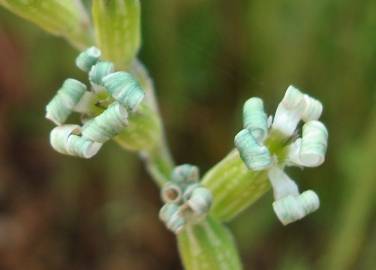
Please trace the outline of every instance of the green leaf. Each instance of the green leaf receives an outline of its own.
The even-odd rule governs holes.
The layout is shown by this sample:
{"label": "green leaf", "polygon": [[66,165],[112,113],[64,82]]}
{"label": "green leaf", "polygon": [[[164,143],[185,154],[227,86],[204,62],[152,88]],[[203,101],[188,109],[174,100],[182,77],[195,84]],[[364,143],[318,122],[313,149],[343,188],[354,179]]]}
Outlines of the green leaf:
{"label": "green leaf", "polygon": [[208,217],[206,221],[196,225],[190,226],[183,230],[177,237],[179,250],[184,264],[184,269],[189,270],[235,270],[242,269],[242,267],[236,246],[234,242],[233,237],[229,230],[223,225],[213,218]]}
{"label": "green leaf", "polygon": [[92,11],[96,37],[98,47],[102,50],[104,59],[114,62],[118,69],[127,69],[136,56],[140,46],[140,15],[141,9],[139,0],[93,0]]}
{"label": "green leaf", "polygon": [[57,0],[0,0],[0,4],[19,16],[34,23],[49,33],[66,38],[71,44],[80,49],[84,48],[91,44],[91,32],[89,18],[80,0],[63,0],[65,1]]}

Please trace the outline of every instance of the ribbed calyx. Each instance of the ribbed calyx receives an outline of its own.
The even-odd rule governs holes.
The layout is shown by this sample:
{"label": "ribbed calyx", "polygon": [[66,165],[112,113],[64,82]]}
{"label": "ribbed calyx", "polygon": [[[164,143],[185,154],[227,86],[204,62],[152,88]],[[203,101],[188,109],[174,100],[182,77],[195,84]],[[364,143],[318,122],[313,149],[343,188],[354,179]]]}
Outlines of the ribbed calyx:
{"label": "ribbed calyx", "polygon": [[230,231],[222,224],[210,216],[199,224],[186,226],[186,227],[177,237],[179,251],[184,265],[184,269],[189,270],[239,270],[243,269],[236,244]]}
{"label": "ribbed calyx", "polygon": [[128,69],[137,55],[141,42],[140,24],[141,12],[140,0],[92,0],[92,14],[97,44],[102,51],[105,58],[113,61],[116,67],[122,69]]}

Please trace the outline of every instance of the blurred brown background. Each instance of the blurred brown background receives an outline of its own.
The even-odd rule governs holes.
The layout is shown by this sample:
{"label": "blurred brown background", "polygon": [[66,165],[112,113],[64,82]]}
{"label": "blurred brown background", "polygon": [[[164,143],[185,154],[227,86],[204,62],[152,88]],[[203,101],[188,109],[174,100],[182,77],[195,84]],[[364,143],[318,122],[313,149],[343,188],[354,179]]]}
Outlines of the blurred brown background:
{"label": "blurred brown background", "polygon": [[[143,0],[143,45],[140,57],[149,69],[154,79],[170,146],[177,163],[189,162],[198,165],[204,173],[233,147],[233,136],[241,126],[241,107],[245,99],[251,96],[259,96],[264,99],[268,112],[272,114],[288,85],[294,83],[324,103],[323,121],[327,124],[330,134],[328,160],[321,168],[290,171],[302,188],[316,189],[321,199],[321,210],[302,221],[286,227],[280,225],[272,210],[272,195],[268,194],[229,225],[234,231],[246,269],[376,269],[376,169],[376,98],[376,2],[371,0],[356,1],[240,0],[235,1],[221,0]],[[44,107],[64,79],[70,76],[84,80],[84,75],[73,65],[77,52],[63,40],[49,35],[0,7],[0,270],[94,269],[181,269],[174,238],[159,222],[157,215],[160,204],[158,191],[134,154],[123,151],[113,143],[107,144],[93,160],[83,160],[59,155],[50,148],[48,141],[51,124],[44,119]]]}

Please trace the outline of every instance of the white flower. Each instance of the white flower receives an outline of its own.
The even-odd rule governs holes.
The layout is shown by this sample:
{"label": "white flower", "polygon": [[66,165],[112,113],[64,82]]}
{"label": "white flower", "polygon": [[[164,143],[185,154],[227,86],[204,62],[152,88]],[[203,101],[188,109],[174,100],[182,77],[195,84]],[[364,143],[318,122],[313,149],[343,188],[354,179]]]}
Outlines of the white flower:
{"label": "white flower", "polygon": [[[241,157],[248,169],[256,171],[266,171],[273,189],[275,200],[272,207],[280,221],[285,225],[300,219],[319,208],[319,199],[315,192],[309,190],[300,194],[297,184],[283,171],[285,166],[314,167],[321,165],[325,159],[328,137],[328,132],[324,124],[318,121],[323,109],[322,104],[317,100],[301,92],[293,86],[289,86],[284,97],[278,106],[272,124],[268,123],[268,119],[263,107],[262,99],[252,98],[245,103],[243,111],[244,123],[244,129],[237,134],[234,141]],[[304,123],[301,138],[295,138],[298,124],[302,119]]]}

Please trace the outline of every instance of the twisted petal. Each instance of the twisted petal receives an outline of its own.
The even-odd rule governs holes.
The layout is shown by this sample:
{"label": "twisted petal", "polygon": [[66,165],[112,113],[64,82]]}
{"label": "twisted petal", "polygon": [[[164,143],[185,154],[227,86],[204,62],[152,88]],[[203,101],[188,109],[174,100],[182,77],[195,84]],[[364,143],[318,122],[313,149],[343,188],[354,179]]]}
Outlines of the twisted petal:
{"label": "twisted petal", "polygon": [[100,149],[102,145],[101,143],[95,142],[77,135],[76,135],[71,134],[68,138],[67,145],[67,150],[70,155],[85,158],[87,159],[92,157],[97,154],[97,153]]}
{"label": "twisted petal", "polygon": [[159,218],[166,224],[167,228],[177,234],[183,229],[186,222],[181,214],[180,208],[178,204],[169,203],[164,205],[161,209],[159,213]]}
{"label": "twisted petal", "polygon": [[279,105],[277,109],[272,127],[273,128],[278,130],[287,136],[291,136],[294,132],[300,120],[307,122],[313,120],[317,120],[321,115],[323,108],[321,103],[317,100],[309,96],[302,93],[296,88],[293,86],[289,86],[286,92],[284,97]]}
{"label": "twisted petal", "polygon": [[91,47],[80,53],[76,59],[76,66],[82,70],[86,72],[89,72],[93,65],[94,66],[96,64],[99,59],[101,55],[101,51],[95,47]]}
{"label": "twisted petal", "polygon": [[169,182],[165,184],[161,190],[161,197],[164,203],[180,203],[181,200],[183,195],[181,194],[183,193],[181,188],[176,184],[172,182]]}
{"label": "twisted petal", "polygon": [[323,109],[321,102],[307,95],[304,95],[304,109],[302,113],[302,119],[305,123],[306,122],[313,120],[318,120],[320,117],[322,113]]}
{"label": "twisted petal", "polygon": [[194,190],[200,187],[201,187],[203,186],[199,183],[195,183],[195,182],[191,184],[189,184],[189,185],[185,187],[183,195],[183,201],[186,202],[190,199]]}
{"label": "twisted petal", "polygon": [[91,83],[95,86],[103,86],[103,82],[102,79],[114,71],[114,67],[113,63],[106,61],[100,61],[91,67],[89,74],[89,79]]}
{"label": "twisted petal", "polygon": [[298,195],[299,193],[298,187],[294,181],[280,168],[276,166],[273,166],[268,172],[268,176],[273,189],[274,196],[275,200],[278,200],[287,196],[292,195]]}
{"label": "twisted petal", "polygon": [[288,225],[288,224],[296,221],[303,218],[305,215],[304,210],[298,196],[294,196],[290,195],[288,196],[283,198],[277,201],[273,202],[273,207],[274,211],[279,219],[283,225]]}
{"label": "twisted petal", "polygon": [[288,166],[305,166],[303,165],[300,159],[300,154],[302,138],[298,138],[292,143],[288,146],[288,151],[287,158],[286,162]]}
{"label": "twisted petal", "polygon": [[320,205],[320,201],[318,196],[315,192],[311,190],[307,190],[300,195],[299,198],[305,211],[305,215],[312,213],[318,209]]}
{"label": "twisted petal", "polygon": [[94,106],[97,101],[96,95],[92,92],[86,91],[83,95],[80,100],[75,106],[73,109],[73,111],[85,114],[85,113],[89,113],[91,112],[91,108]]}
{"label": "twisted petal", "polygon": [[272,128],[278,130],[287,136],[291,136],[294,132],[301,118],[301,114],[304,109],[304,96],[298,89],[293,86],[289,86],[286,92],[284,97],[278,106],[276,112],[272,126]]}
{"label": "twisted petal", "polygon": [[273,203],[273,208],[277,216],[281,222],[285,225],[296,221],[301,219],[311,213],[315,211],[319,208],[319,199],[316,193],[310,190],[308,190],[297,196],[290,195],[279,200]]}
{"label": "twisted petal", "polygon": [[187,202],[188,205],[193,212],[197,215],[202,215],[208,213],[209,210],[212,203],[212,195],[210,191],[206,188],[202,187],[197,187],[199,188],[194,189],[192,193],[191,197]]}
{"label": "twisted petal", "polygon": [[303,125],[303,133],[300,152],[300,158],[301,162],[304,166],[311,167],[315,167],[321,165],[324,161],[327,148],[328,132],[324,124],[318,121],[310,121]]}
{"label": "twisted petal", "polygon": [[143,99],[145,94],[139,83],[127,72],[116,72],[108,75],[103,78],[103,83],[106,89],[110,92],[113,97],[129,110],[134,111]]}
{"label": "twisted petal", "polygon": [[74,79],[68,79],[64,81],[62,87],[58,91],[54,98],[47,104],[46,109],[46,118],[54,122],[55,124],[60,125],[64,123],[72,112],[74,108],[86,91],[87,87],[79,81]]}
{"label": "twisted petal", "polygon": [[188,164],[185,164],[175,167],[172,173],[172,180],[178,183],[180,183],[187,182],[185,183],[193,182],[197,182],[199,179],[199,170],[197,166],[195,166]]}
{"label": "twisted petal", "polygon": [[272,163],[272,159],[270,155],[269,150],[264,146],[258,144],[256,140],[248,130],[243,129],[236,135],[234,141],[235,145],[239,152],[241,158],[249,169],[257,171],[263,170],[266,168],[270,167]]}
{"label": "twisted petal", "polygon": [[96,117],[92,120],[85,124],[82,130],[82,136],[89,139],[100,143],[104,143],[117,135],[127,126],[128,120],[127,122],[128,116],[127,112],[119,103],[115,102],[109,107],[101,114]]}
{"label": "twisted petal", "polygon": [[90,158],[98,152],[102,145],[98,143],[88,140],[77,135],[80,131],[80,127],[77,125],[63,125],[54,128],[50,134],[50,142],[53,148],[57,151],[63,154],[71,155],[86,158]]}
{"label": "twisted petal", "polygon": [[267,135],[268,127],[268,123],[267,116],[264,110],[263,101],[259,98],[254,97],[246,101],[243,108],[243,117],[244,127],[249,130],[254,137],[259,143],[263,141]]}

